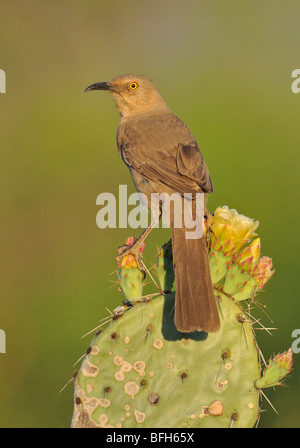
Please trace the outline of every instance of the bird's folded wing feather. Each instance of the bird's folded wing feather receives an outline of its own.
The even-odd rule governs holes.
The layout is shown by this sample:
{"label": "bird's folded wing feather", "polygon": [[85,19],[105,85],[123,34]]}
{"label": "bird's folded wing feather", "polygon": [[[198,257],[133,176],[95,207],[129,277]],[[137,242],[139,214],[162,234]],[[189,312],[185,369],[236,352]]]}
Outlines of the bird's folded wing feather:
{"label": "bird's folded wing feather", "polygon": [[202,192],[209,193],[213,191],[213,185],[205,162],[196,141],[185,144],[180,143],[176,145],[171,145],[166,151],[166,145],[152,144],[146,139],[142,142],[131,133],[129,139],[125,131],[120,139],[118,139],[118,144],[120,155],[126,164],[132,169],[139,172],[148,180],[162,183],[180,194]]}

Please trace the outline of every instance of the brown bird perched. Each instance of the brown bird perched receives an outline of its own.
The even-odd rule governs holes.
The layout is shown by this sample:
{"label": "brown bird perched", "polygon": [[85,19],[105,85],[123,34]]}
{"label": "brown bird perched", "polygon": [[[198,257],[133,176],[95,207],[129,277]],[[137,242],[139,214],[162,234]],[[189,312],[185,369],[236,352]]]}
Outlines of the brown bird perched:
{"label": "brown bird perched", "polygon": [[[187,126],[171,112],[154,83],[148,77],[141,75],[120,75],[108,82],[99,82],[88,87],[85,91],[96,90],[105,90],[112,94],[122,118],[117,133],[117,143],[120,156],[128,167],[138,192],[144,194],[150,205],[152,193],[166,193],[170,195],[176,192],[181,198],[187,193],[193,194],[200,193],[208,194],[214,190],[206,164],[196,141]],[[210,275],[208,256],[205,237],[190,239],[186,238],[186,226],[174,226],[174,211],[171,216],[172,248],[176,287],[175,296],[175,325],[179,331],[187,333],[198,331],[213,332],[218,330],[220,325],[219,316]],[[125,248],[120,257],[130,252],[138,258],[140,245],[150,231],[157,223],[157,216],[133,246]],[[194,214],[196,201],[192,200]]]}

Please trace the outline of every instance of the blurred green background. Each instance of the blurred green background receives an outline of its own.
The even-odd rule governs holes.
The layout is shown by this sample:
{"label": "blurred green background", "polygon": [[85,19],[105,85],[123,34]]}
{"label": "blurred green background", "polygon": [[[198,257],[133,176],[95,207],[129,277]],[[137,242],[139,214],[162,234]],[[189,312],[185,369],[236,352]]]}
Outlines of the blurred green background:
{"label": "blurred green background", "polygon": [[[0,328],[6,331],[7,354],[0,354],[0,427],[69,427],[73,408],[72,385],[59,395],[59,390],[73,374],[73,364],[89,346],[90,338],[79,339],[107,314],[105,306],[112,310],[120,303],[121,295],[112,284],[116,249],[132,231],[121,229],[100,230],[96,225],[96,196],[102,192],[118,193],[118,184],[128,184],[128,193],[135,192],[129,172],[118,156],[115,139],[119,116],[111,97],[101,92],[83,94],[84,88],[95,82],[108,80],[121,73],[140,73],[148,75],[156,82],[170,108],[187,123],[199,143],[211,173],[215,188],[209,202],[211,212],[219,205],[226,205],[260,221],[259,234],[262,239],[262,253],[273,258],[276,274],[260,296],[274,322],[270,323],[264,314],[257,312],[265,326],[278,327],[273,336],[257,331],[257,339],[266,358],[290,347],[292,330],[300,327],[298,274],[300,107],[300,96],[291,91],[291,72],[300,66],[300,1],[176,0],[114,2],[74,0],[43,2],[35,0],[0,1],[0,68],[6,71],[8,93],[0,95],[0,187],[1,195],[0,244],[1,248],[0,287],[1,291]],[[284,387],[269,391],[268,395],[280,415],[275,414],[264,399],[260,427],[300,427],[299,355],[295,354],[293,371]],[[155,260],[155,247],[170,238],[168,231],[158,229],[150,235],[145,252],[145,260],[149,267]]]}

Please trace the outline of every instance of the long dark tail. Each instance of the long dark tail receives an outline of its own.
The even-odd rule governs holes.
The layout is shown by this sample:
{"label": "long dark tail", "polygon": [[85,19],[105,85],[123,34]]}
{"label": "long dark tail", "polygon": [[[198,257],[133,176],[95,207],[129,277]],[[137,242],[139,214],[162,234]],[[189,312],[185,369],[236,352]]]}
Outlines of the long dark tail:
{"label": "long dark tail", "polygon": [[174,228],[172,225],[172,248],[176,287],[175,296],[175,326],[179,331],[189,333],[195,331],[215,332],[219,329],[220,323],[217,305],[213,290],[209,267],[208,256],[205,237],[198,239],[186,239],[185,228]]}

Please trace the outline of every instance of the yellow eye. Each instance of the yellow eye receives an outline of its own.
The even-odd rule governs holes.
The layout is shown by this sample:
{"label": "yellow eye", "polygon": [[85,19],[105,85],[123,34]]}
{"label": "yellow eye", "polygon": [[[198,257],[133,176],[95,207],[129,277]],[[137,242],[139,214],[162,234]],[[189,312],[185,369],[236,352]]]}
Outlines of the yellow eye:
{"label": "yellow eye", "polygon": [[135,90],[138,86],[136,82],[132,82],[130,85],[130,89],[133,90]]}

